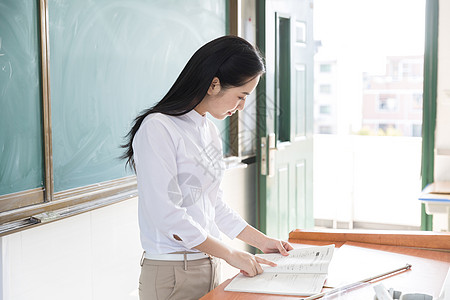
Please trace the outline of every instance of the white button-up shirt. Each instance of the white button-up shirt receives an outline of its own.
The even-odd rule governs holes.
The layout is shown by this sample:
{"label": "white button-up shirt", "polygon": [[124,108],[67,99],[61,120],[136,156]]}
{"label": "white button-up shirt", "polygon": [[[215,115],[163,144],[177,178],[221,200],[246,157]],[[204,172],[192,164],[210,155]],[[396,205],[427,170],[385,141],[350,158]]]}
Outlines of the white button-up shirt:
{"label": "white button-up shirt", "polygon": [[141,125],[133,140],[134,159],[136,167],[139,199],[138,209],[141,243],[143,248],[147,253],[160,254],[190,250],[205,241],[208,235],[220,238],[220,230],[233,240],[248,224],[222,200],[222,192],[219,186],[223,176],[224,166],[222,155],[222,147],[219,133],[217,127],[207,118],[193,110],[181,116],[170,116],[159,113],[154,113],[147,116]]}

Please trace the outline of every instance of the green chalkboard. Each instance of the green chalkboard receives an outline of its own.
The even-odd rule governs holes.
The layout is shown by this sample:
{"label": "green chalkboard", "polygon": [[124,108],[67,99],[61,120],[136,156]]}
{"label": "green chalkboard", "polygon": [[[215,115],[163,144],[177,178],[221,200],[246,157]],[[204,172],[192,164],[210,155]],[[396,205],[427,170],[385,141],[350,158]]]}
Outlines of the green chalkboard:
{"label": "green chalkboard", "polygon": [[225,33],[225,0],[192,0],[188,1],[176,0],[155,1],[143,0],[49,0],[50,60],[50,75],[53,142],[54,181],[55,192],[117,178],[128,175],[123,162],[118,159],[122,152],[119,146],[130,127],[132,119],[143,109],[151,106],[162,97],[174,81],[189,58],[202,44]]}
{"label": "green chalkboard", "polygon": [[0,195],[7,194],[29,189],[43,187],[43,155],[41,103],[40,58],[38,6],[37,1],[31,0],[0,0],[0,154]]}

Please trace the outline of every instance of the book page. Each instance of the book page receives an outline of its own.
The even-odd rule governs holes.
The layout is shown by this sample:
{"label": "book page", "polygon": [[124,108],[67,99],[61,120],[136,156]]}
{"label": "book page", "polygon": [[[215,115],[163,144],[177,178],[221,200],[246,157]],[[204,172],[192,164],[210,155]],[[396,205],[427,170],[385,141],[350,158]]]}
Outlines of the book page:
{"label": "book page", "polygon": [[263,273],[254,277],[247,277],[241,274],[237,276],[225,287],[225,291],[261,293],[289,295],[308,296],[321,292],[323,286],[326,278],[326,274],[285,274]]}
{"label": "book page", "polygon": [[300,248],[289,251],[289,256],[283,256],[280,254],[265,254],[257,255],[277,263],[278,267],[271,267],[262,265],[265,271],[261,274],[253,277],[247,277],[241,274],[235,277],[231,282],[224,290],[229,291],[261,293],[289,295],[308,296],[321,292],[325,281],[327,277],[327,272],[334,250],[334,245],[326,246],[313,246],[304,248]]}
{"label": "book page", "polygon": [[276,263],[277,267],[273,267],[266,265],[262,265],[264,272],[271,273],[303,273],[326,274],[334,252],[335,245],[328,245],[326,246],[316,246],[296,249],[289,251],[289,256],[283,256],[279,253],[267,254],[258,254],[258,256]]}

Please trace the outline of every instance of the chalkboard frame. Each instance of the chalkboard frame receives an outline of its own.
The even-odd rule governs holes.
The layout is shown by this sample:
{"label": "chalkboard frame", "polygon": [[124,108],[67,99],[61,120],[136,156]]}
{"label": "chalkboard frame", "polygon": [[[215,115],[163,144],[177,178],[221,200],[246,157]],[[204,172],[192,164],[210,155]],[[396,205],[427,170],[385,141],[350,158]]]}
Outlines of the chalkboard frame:
{"label": "chalkboard frame", "polygon": [[[48,57],[46,35],[46,0],[31,0],[37,2],[37,16],[38,24],[36,24],[39,33],[38,50],[40,54],[41,65],[39,70],[41,79],[42,106],[43,110],[43,118],[44,144],[46,137],[50,137],[49,128],[44,120],[46,115],[45,108],[49,103],[49,99],[47,98],[48,74],[45,66],[48,65],[47,58]],[[50,197],[46,197],[46,191],[51,190],[44,183],[44,188],[36,188],[0,196],[0,224],[1,224],[9,220],[8,218],[4,220],[4,215],[9,211],[45,202],[46,199],[50,199]],[[49,162],[47,160],[44,162],[45,174],[44,179],[47,177],[47,166]],[[46,153],[51,156],[51,151]]]}
{"label": "chalkboard frame", "polygon": [[[54,181],[51,116],[49,36],[49,23],[48,4],[47,0],[34,0],[38,2],[39,17],[38,15],[40,41],[42,105],[44,152],[44,188],[38,188],[0,196],[0,236],[23,230],[38,225],[68,217],[133,198],[137,197],[137,181],[134,175],[62,191],[54,193]],[[225,22],[226,33],[230,34],[230,28],[237,20],[236,18],[230,19],[230,7],[233,3],[236,9],[236,0],[225,0]]]}
{"label": "chalkboard frame", "polygon": [[128,199],[137,196],[137,184],[135,176],[131,176],[85,186],[54,193],[53,153],[52,144],[51,109],[50,84],[49,28],[48,5],[47,0],[39,0],[39,25],[41,64],[42,111],[43,117],[44,161],[44,188],[38,188],[0,196],[1,209],[0,214],[0,235],[11,233],[34,224],[46,222],[80,213]]}

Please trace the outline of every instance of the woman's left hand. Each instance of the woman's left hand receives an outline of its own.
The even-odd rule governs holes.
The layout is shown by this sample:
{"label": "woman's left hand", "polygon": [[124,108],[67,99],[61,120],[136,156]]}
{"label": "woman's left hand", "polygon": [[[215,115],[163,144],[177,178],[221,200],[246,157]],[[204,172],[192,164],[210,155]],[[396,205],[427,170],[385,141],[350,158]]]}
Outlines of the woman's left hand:
{"label": "woman's left hand", "polygon": [[260,249],[263,253],[279,253],[285,256],[289,255],[288,254],[288,251],[293,250],[293,248],[291,244],[285,241],[280,240],[267,237],[267,239]]}
{"label": "woman's left hand", "polygon": [[283,241],[269,237],[253,227],[248,225],[238,234],[237,238],[259,249],[264,253],[280,253],[285,256],[289,255],[287,251],[294,250],[291,244],[285,241]]}

